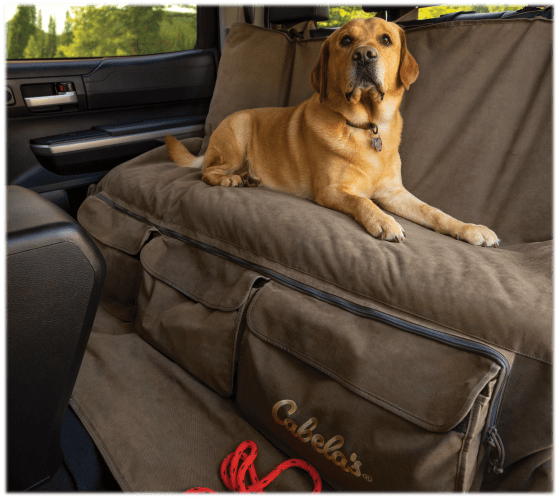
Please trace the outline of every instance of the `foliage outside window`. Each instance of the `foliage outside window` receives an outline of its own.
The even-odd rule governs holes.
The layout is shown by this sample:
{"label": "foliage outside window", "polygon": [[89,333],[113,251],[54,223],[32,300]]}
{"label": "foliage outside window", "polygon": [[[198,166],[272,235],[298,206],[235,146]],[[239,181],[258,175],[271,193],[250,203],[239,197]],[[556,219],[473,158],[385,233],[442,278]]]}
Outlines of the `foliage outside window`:
{"label": "foliage outside window", "polygon": [[[464,11],[469,12],[474,11],[480,13],[491,12],[515,11],[523,8],[523,5],[442,5],[432,7],[420,8],[418,18],[423,19],[436,18],[448,13]],[[362,18],[366,19],[375,16],[375,13],[368,13],[364,12],[361,6],[354,6],[347,5],[335,7],[330,6],[330,16],[328,21],[317,23],[318,28],[335,27],[339,27],[353,19],[358,18]]]}
{"label": "foliage outside window", "polygon": [[443,5],[419,9],[419,19],[427,19],[436,18],[452,12],[473,12],[482,13],[495,12],[516,11],[521,9],[526,5],[506,5]]}
{"label": "foliage outside window", "polygon": [[375,17],[376,13],[368,13],[364,12],[361,6],[354,6],[347,5],[343,6],[330,6],[329,11],[329,20],[324,22],[317,22],[317,28],[339,27],[353,19],[358,18],[366,19],[371,17]]}
{"label": "foliage outside window", "polygon": [[66,13],[62,33],[57,33],[56,19],[50,15],[47,32],[43,30],[43,18],[41,9],[42,5],[18,5],[15,15],[6,23],[7,37],[7,59],[73,58],[142,55],[172,52],[191,49],[195,46],[197,33],[196,14],[196,6],[183,5],[174,10],[172,6],[136,6],[132,5],[120,6],[113,5],[69,7]]}

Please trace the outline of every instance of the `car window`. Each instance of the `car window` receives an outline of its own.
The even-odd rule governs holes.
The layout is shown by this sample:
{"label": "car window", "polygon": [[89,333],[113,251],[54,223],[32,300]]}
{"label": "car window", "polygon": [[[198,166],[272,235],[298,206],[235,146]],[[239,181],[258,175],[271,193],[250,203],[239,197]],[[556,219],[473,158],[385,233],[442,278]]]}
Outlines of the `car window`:
{"label": "car window", "polygon": [[57,5],[49,4],[5,6],[6,22],[7,59],[83,58],[92,57],[145,55],[193,49],[196,43],[197,27],[196,6],[180,5],[155,6],[137,5],[95,5],[79,6]]}
{"label": "car window", "polygon": [[449,13],[456,12],[471,12],[484,13],[495,12],[516,11],[521,9],[526,5],[476,5],[443,5],[421,8],[419,10],[418,19],[429,19],[436,18]]}
{"label": "car window", "polygon": [[375,17],[375,12],[367,13],[359,6],[343,5],[345,6],[329,6],[329,20],[324,22],[317,22],[317,28],[332,28],[341,26],[353,19],[358,18],[366,19],[371,17]]}
{"label": "car window", "polygon": [[[477,13],[492,12],[515,11],[524,7],[524,5],[440,5],[431,7],[419,8],[418,15],[418,19],[425,19],[436,18],[452,12],[479,12]],[[316,27],[321,28],[339,27],[353,19],[358,18],[368,18],[373,17],[377,14],[373,12],[368,13],[363,10],[361,6],[343,5],[345,6],[330,6],[329,20],[324,22],[318,22]]]}

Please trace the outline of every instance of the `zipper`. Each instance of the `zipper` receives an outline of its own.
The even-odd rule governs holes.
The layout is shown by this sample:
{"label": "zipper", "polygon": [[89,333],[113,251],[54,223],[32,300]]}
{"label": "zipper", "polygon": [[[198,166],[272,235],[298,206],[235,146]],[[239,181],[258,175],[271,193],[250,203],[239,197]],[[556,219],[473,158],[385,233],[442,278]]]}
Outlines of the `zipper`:
{"label": "zipper", "polygon": [[489,463],[488,472],[492,472],[497,475],[503,473],[503,469],[505,458],[504,448],[503,443],[495,427],[491,427],[490,430],[489,435],[487,439],[487,443],[497,450],[497,458],[490,460]]}
{"label": "zipper", "polygon": [[455,347],[484,356],[498,363],[504,369],[504,376],[491,410],[488,430],[483,441],[496,449],[498,457],[490,461],[492,473],[499,474],[503,472],[503,466],[505,459],[505,453],[502,441],[495,426],[504,391],[510,372],[509,364],[506,358],[499,352],[492,348],[478,342],[458,337],[412,323],[374,309],[359,305],[331,294],[321,291],[269,269],[236,256],[212,246],[193,239],[171,230],[153,223],[147,219],[115,203],[101,193],[97,193],[95,196],[117,210],[155,228],[162,234],[177,239],[197,248],[235,263],[241,266],[260,273],[278,282],[298,291],[302,291],[306,294],[359,316],[375,320],[411,333],[435,340],[441,343]]}

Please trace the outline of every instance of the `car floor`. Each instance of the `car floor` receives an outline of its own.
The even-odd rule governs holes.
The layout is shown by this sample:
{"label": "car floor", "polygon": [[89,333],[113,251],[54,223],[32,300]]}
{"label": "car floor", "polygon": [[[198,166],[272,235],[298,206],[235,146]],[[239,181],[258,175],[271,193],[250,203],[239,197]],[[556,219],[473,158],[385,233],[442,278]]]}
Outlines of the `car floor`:
{"label": "car floor", "polygon": [[63,463],[54,475],[47,481],[38,486],[34,491],[48,492],[71,491],[112,492],[120,492],[121,489],[109,470],[96,446],[72,409],[68,407],[64,417],[61,432],[61,443],[63,455]]}

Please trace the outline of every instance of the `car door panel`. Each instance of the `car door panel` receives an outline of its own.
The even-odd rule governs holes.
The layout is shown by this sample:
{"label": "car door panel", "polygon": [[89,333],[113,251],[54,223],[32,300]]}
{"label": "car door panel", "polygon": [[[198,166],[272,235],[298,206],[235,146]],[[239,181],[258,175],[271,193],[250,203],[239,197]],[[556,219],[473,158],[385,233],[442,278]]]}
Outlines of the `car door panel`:
{"label": "car door panel", "polygon": [[216,79],[217,53],[213,50],[193,50],[183,52],[136,57],[103,59],[93,72],[83,76],[88,100],[88,109],[93,110],[136,105],[147,102],[154,103],[198,99],[211,99],[213,87],[211,83]]}
{"label": "car door panel", "polygon": [[[125,161],[162,144],[164,136],[171,133],[179,138],[203,136],[204,123],[212,95],[217,74],[218,52],[214,49],[194,50],[173,53],[125,57],[46,61],[9,61],[6,85],[11,91],[14,103],[7,107],[8,125],[7,183],[23,186],[42,193],[79,188],[98,181],[108,170]],[[39,108],[29,108],[29,98],[56,96],[60,84],[71,83],[76,102]],[[64,196],[52,194],[55,199],[64,199]]]}

